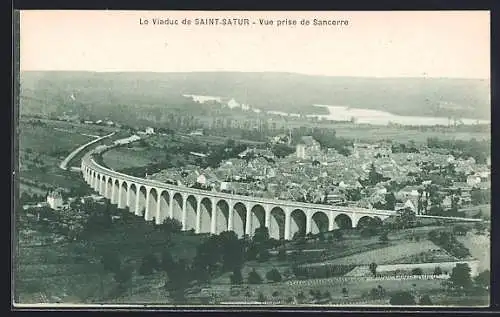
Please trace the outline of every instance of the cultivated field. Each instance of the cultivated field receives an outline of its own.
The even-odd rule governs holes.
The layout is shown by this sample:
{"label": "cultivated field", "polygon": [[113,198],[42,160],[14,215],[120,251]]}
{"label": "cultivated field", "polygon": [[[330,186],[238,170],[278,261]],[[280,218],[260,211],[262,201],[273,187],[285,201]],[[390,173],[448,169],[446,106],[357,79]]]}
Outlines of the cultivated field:
{"label": "cultivated field", "polygon": [[427,240],[416,242],[403,242],[395,245],[359,253],[337,259],[326,261],[320,264],[311,264],[310,266],[327,264],[331,265],[350,264],[365,265],[373,262],[379,264],[390,263],[396,260],[424,252],[427,252],[431,250],[440,249],[435,244]]}
{"label": "cultivated field", "polygon": [[94,137],[68,131],[57,130],[51,126],[37,126],[21,123],[19,137],[19,146],[21,152],[30,151],[37,153],[44,154],[59,158],[63,157],[81,145],[86,143],[94,139]]}

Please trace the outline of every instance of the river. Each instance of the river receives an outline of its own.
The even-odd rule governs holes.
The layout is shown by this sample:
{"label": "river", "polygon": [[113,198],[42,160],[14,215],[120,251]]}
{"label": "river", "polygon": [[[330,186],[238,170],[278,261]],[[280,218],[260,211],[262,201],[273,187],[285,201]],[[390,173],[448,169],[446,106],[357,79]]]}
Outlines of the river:
{"label": "river", "polygon": [[[319,107],[326,107],[329,111],[329,115],[308,115],[308,117],[315,117],[326,120],[347,121],[354,119],[356,123],[361,123],[377,125],[386,125],[390,123],[405,125],[419,125],[423,126],[444,125],[451,123],[449,119],[444,117],[433,117],[411,116],[405,116],[395,115],[388,112],[368,109],[352,108],[345,106],[317,105],[313,105]],[[478,124],[489,124],[491,120],[482,120],[461,118],[461,122],[467,125]]]}
{"label": "river", "polygon": [[[315,107],[324,107],[328,109],[329,114],[325,115],[310,114],[305,116],[312,118],[316,117],[321,120],[346,121],[354,120],[355,123],[378,125],[387,125],[390,123],[405,125],[428,126],[453,124],[453,121],[445,117],[402,116],[383,111],[377,110],[356,108],[345,106],[322,105],[316,104]],[[222,103],[224,99],[230,99],[217,96],[187,95],[183,96],[191,99],[202,104],[208,101],[214,101]],[[491,120],[484,120],[461,118],[460,121],[464,124],[468,125],[481,124],[490,124]],[[274,111],[266,111],[267,114],[289,117],[296,117],[301,116],[298,114],[272,110]],[[252,110],[255,112],[260,112],[259,109],[247,106],[247,110]],[[233,98],[230,102],[239,105]]]}

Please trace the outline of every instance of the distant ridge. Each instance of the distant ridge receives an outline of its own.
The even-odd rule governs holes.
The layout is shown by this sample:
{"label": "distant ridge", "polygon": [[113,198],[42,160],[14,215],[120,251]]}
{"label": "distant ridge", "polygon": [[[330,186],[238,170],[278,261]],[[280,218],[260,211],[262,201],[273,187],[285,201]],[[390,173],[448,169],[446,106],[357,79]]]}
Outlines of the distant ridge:
{"label": "distant ridge", "polygon": [[345,105],[351,107],[386,111],[397,115],[421,116],[458,117],[476,119],[490,119],[490,82],[485,79],[435,78],[424,78],[404,77],[400,78],[342,77],[319,76],[284,72],[215,72],[211,71],[195,72],[100,72],[78,71],[23,71],[20,75],[22,90],[47,90],[54,89],[70,94],[75,90],[107,90],[113,93],[142,96],[148,95],[157,97],[190,94],[229,97],[235,98],[239,102],[251,105],[260,109],[308,114],[313,104]]}

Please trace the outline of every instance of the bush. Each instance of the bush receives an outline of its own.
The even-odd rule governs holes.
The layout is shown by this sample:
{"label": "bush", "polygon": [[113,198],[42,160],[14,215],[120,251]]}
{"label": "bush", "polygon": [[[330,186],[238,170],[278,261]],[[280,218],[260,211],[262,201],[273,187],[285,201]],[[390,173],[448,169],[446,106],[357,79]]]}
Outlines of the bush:
{"label": "bush", "polygon": [[249,273],[248,278],[248,283],[251,284],[261,284],[262,282],[262,278],[254,269]]}
{"label": "bush", "polygon": [[241,269],[240,271],[239,269],[234,271],[230,278],[231,280],[231,284],[241,284],[243,282],[243,278],[241,273]]}
{"label": "bush", "polygon": [[139,270],[139,274],[142,275],[149,275],[159,268],[159,265],[158,260],[154,254],[147,254],[142,260],[141,266],[140,266]]}
{"label": "bush", "polygon": [[259,302],[265,302],[267,300],[263,293],[261,292],[259,292],[257,300]]}
{"label": "bush", "polygon": [[258,260],[260,262],[265,262],[269,260],[270,256],[270,254],[268,250],[266,249],[263,250],[258,253],[257,261]]}
{"label": "bush", "polygon": [[413,274],[411,275],[422,275],[423,273],[421,268],[414,268],[411,273]]}
{"label": "bush", "polygon": [[163,221],[163,222],[160,226],[159,224],[160,229],[167,232],[180,232],[182,229],[182,223],[176,219],[168,217]]}
{"label": "bush", "polygon": [[429,296],[430,295],[424,295],[421,299],[419,304],[422,305],[427,305],[425,306],[431,305],[433,304]]}
{"label": "bush", "polygon": [[379,241],[383,243],[387,243],[389,241],[388,237],[388,233],[386,232],[384,232],[380,235],[379,240]]}
{"label": "bush", "polygon": [[299,292],[297,295],[297,299],[300,301],[304,300],[305,298],[305,294],[304,296],[303,292]]}
{"label": "bush", "polygon": [[174,261],[172,256],[170,252],[166,250],[161,254],[161,265],[163,269],[164,270],[168,272],[173,266],[174,265]]}
{"label": "bush", "polygon": [[277,269],[273,268],[273,269],[267,272],[266,275],[266,279],[273,282],[280,282],[282,279],[282,277],[280,273]]}
{"label": "bush", "polygon": [[391,305],[415,305],[416,303],[414,297],[408,292],[398,292],[391,297],[390,302]]}
{"label": "bush", "polygon": [[488,288],[490,287],[491,281],[490,276],[490,272],[491,271],[487,270],[480,273],[475,277],[474,281],[479,287]]}
{"label": "bush", "polygon": [[114,274],[114,279],[118,284],[123,285],[130,281],[132,277],[132,274],[133,268],[129,267],[124,267]]}
{"label": "bush", "polygon": [[106,272],[116,272],[120,271],[121,266],[121,262],[120,258],[118,254],[114,252],[109,252],[111,253],[105,253],[101,258],[101,262]]}

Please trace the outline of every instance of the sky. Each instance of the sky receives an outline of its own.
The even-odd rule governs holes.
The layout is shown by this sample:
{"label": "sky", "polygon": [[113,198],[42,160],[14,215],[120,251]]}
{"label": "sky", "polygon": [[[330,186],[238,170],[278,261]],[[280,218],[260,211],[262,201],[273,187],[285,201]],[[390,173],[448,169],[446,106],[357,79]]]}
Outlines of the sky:
{"label": "sky", "polygon": [[[336,76],[399,77],[490,78],[490,15],[488,11],[461,11],[335,12],[297,12],[161,11],[22,11],[20,26],[20,71],[37,70],[108,71],[134,71],[177,72],[204,71],[290,72],[315,75]],[[249,26],[223,26],[193,25],[197,18],[231,18],[249,19]],[[347,26],[313,26],[313,19],[349,21]],[[152,25],[153,18],[178,20],[179,25]],[[297,20],[296,26],[276,26],[276,20]],[[274,20],[274,25],[260,25],[259,19]],[[192,19],[192,25],[183,25],[182,19]],[[309,20],[311,24],[307,26],[299,24],[302,19]],[[147,25],[141,24],[140,19],[150,21]]]}

